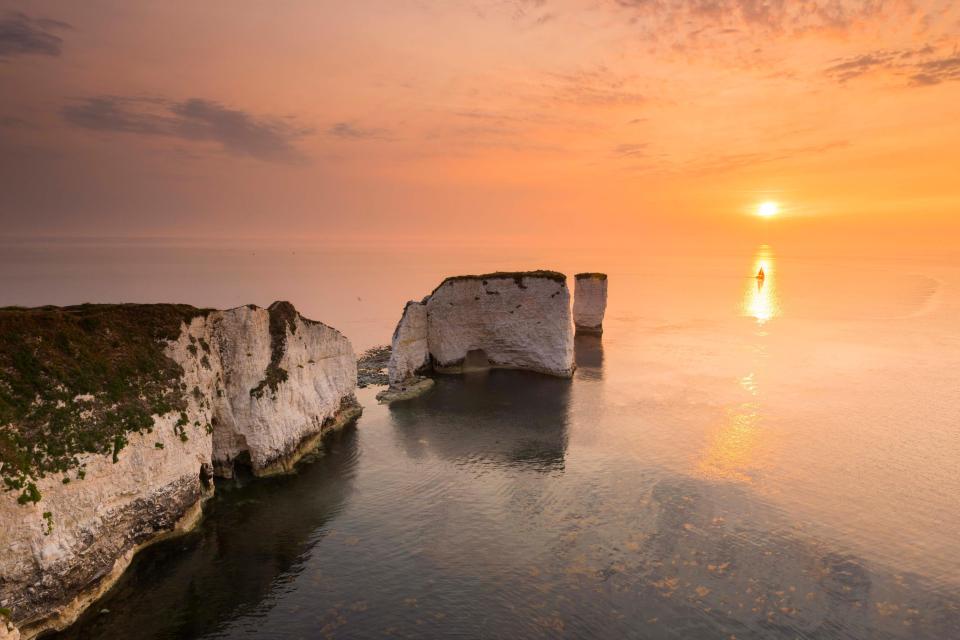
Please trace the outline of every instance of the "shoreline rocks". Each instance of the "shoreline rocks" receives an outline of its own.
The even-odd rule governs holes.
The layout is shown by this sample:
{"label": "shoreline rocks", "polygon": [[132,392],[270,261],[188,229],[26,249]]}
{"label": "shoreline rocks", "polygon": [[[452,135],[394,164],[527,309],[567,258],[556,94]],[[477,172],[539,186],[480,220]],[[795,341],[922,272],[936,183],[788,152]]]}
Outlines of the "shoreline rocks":
{"label": "shoreline rocks", "polygon": [[420,301],[408,301],[393,336],[389,378],[390,388],[378,396],[383,402],[406,398],[428,389],[430,385],[422,381],[423,374],[430,372],[455,374],[474,369],[498,368],[521,369],[562,377],[571,377],[575,368],[573,357],[573,334],[570,307],[570,297],[565,275],[551,271],[503,272],[446,278],[431,294]]}
{"label": "shoreline rocks", "polygon": [[[245,464],[258,476],[287,472],[315,446],[322,435],[355,419],[361,410],[353,394],[358,374],[351,343],[334,328],[302,317],[289,303],[278,302],[265,309],[250,305],[224,311],[177,309],[182,315],[163,331],[176,337],[134,344],[135,336],[116,333],[98,348],[117,351],[105,360],[121,362],[132,353],[134,363],[161,362],[166,370],[179,372],[160,397],[169,409],[133,424],[139,428],[107,436],[113,441],[71,454],[74,463],[30,472],[28,488],[19,498],[15,491],[0,492],[0,598],[0,607],[11,610],[11,625],[25,640],[51,629],[64,629],[119,578],[139,548],[188,530],[201,518],[201,502],[213,492],[212,475],[231,477],[235,464]],[[54,388],[67,388],[73,381],[63,377],[83,365],[71,361],[84,351],[81,339],[98,340],[118,316],[142,313],[142,323],[153,323],[165,305],[88,305],[81,308],[4,309],[6,320],[17,322],[28,344],[47,345],[46,328],[53,326],[66,343],[56,347],[67,354],[60,370],[50,360],[41,362],[40,376],[59,376]],[[123,406],[135,407],[144,396],[137,383],[124,388],[106,386],[87,393],[66,393],[50,407],[82,438],[88,424],[100,424]],[[0,370],[0,381],[13,380],[22,386],[25,379],[15,367]],[[117,383],[151,378],[132,371],[116,377]],[[0,424],[0,432],[17,434],[17,420]],[[157,334],[148,326],[143,336]]]}
{"label": "shoreline rocks", "polygon": [[575,292],[573,308],[573,316],[577,334],[594,335],[601,335],[603,331],[603,322],[607,301],[607,275],[603,273],[578,273],[575,277]]}
{"label": "shoreline rocks", "polygon": [[358,379],[357,388],[365,388],[369,386],[380,386],[389,384],[388,368],[390,359],[391,348],[388,344],[368,349],[357,359]]}

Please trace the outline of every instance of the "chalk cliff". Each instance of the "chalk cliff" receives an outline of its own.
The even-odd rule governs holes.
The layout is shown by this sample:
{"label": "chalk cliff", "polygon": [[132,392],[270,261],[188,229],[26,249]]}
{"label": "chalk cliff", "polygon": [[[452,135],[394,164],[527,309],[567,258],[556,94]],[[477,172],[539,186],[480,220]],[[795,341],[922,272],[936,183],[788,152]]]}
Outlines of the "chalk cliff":
{"label": "chalk cliff", "polygon": [[391,347],[391,355],[388,366],[388,374],[390,382],[402,382],[414,378],[430,369],[430,356],[428,344],[427,306],[424,302],[409,301],[405,307],[401,318],[394,332]]}
{"label": "chalk cliff", "polygon": [[602,273],[580,273],[575,275],[575,289],[573,309],[574,321],[577,333],[598,335],[603,333],[602,323],[604,318],[607,300],[607,275]]}
{"label": "chalk cliff", "polygon": [[449,277],[422,301],[408,303],[394,334],[390,364],[390,389],[381,398],[388,400],[404,397],[407,387],[417,384],[417,376],[430,369],[442,373],[458,373],[474,367],[525,369],[562,377],[570,377],[574,371],[572,329],[569,292],[564,274],[548,271],[536,271]]}
{"label": "chalk cliff", "polygon": [[361,412],[354,398],[356,363],[350,342],[333,328],[301,317],[289,303],[279,302],[266,309],[249,306],[219,312],[172,305],[87,305],[72,308],[0,309],[0,471],[9,490],[0,494],[0,602],[25,639],[51,628],[64,628],[117,579],[140,547],[190,527],[199,518],[202,498],[212,492],[212,474],[229,476],[240,460],[260,476],[287,470],[314,445],[322,432],[346,423]]}

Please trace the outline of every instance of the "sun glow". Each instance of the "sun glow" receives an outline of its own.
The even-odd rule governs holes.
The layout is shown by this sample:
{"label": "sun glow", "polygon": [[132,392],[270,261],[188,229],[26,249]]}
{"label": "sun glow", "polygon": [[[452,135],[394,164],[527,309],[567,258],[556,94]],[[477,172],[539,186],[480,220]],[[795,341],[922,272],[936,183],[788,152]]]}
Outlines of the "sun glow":
{"label": "sun glow", "polygon": [[779,207],[778,203],[771,201],[767,201],[758,205],[756,213],[759,217],[769,218],[775,216],[779,211]]}

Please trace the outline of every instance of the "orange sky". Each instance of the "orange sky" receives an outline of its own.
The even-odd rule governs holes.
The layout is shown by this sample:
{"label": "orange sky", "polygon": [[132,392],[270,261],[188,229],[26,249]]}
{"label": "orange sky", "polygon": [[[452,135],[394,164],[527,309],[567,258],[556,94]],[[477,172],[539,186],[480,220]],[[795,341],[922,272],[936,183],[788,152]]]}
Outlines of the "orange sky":
{"label": "orange sky", "polygon": [[950,250],[960,230],[960,2],[916,0],[422,0],[161,2],[0,2],[0,216],[4,235],[50,235],[288,237],[312,241],[498,241],[617,244],[644,238],[758,233],[759,221],[748,215],[759,201],[773,198],[783,205],[777,233],[887,240],[892,245],[910,236]]}

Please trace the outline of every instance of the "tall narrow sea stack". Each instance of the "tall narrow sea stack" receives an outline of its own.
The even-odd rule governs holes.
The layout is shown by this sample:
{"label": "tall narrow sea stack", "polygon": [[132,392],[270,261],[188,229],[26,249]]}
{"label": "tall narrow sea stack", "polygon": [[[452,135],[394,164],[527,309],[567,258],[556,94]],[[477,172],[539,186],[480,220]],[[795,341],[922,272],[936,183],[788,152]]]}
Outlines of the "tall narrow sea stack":
{"label": "tall narrow sea stack", "polygon": [[599,335],[603,333],[603,322],[607,300],[607,289],[608,279],[605,273],[580,273],[575,275],[575,289],[573,313],[577,334]]}
{"label": "tall narrow sea stack", "polygon": [[424,385],[417,376],[430,370],[442,373],[458,373],[474,368],[503,368],[527,370],[569,378],[574,370],[572,325],[570,311],[570,297],[565,275],[551,271],[531,271],[448,277],[423,301],[408,303],[394,333],[390,366],[390,389],[382,395],[385,400],[398,399]]}
{"label": "tall narrow sea stack", "polygon": [[289,303],[278,302],[265,309],[251,305],[224,311],[198,309],[184,305],[86,305],[62,308],[0,309],[0,473],[7,490],[0,493],[0,603],[25,638],[68,625],[118,578],[140,547],[193,525],[200,513],[200,502],[213,491],[212,475],[229,476],[240,461],[259,476],[288,470],[328,430],[345,424],[361,412],[353,394],[356,383],[356,362],[351,343],[334,328],[302,317]]}

